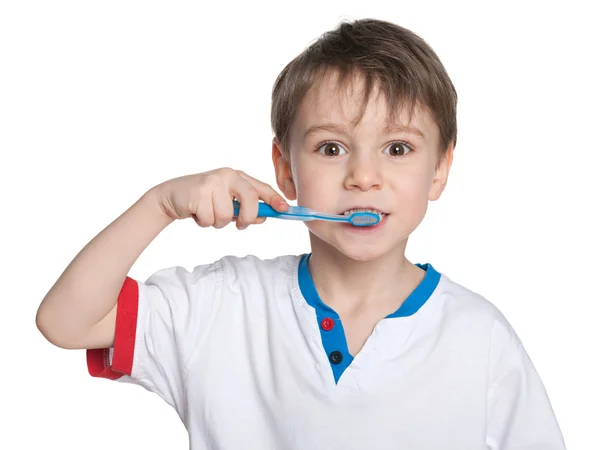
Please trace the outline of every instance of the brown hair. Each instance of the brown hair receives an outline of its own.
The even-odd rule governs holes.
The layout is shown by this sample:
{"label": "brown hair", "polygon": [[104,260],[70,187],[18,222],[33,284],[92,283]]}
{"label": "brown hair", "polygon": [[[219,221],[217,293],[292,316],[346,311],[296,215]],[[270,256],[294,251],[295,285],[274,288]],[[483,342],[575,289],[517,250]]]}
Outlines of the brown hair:
{"label": "brown hair", "polygon": [[365,78],[360,119],[364,113],[373,86],[377,82],[389,105],[390,121],[395,121],[397,115],[406,108],[411,120],[415,106],[422,106],[432,117],[440,130],[440,160],[450,144],[456,145],[457,137],[456,107],[457,101],[456,91],[443,65],[431,47],[421,38],[411,31],[390,22],[372,19],[364,19],[351,22],[344,21],[335,29],[325,33],[286,66],[276,79],[272,93],[271,125],[275,136],[281,147],[284,156],[288,157],[289,129],[302,101],[310,89],[322,81],[325,76],[333,71],[338,73],[337,81],[339,87],[347,86],[356,74]]}

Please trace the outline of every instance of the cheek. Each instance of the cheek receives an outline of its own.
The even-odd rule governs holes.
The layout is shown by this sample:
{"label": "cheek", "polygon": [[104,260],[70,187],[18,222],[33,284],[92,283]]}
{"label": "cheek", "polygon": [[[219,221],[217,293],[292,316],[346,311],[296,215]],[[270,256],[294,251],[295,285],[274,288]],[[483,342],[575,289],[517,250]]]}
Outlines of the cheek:
{"label": "cheek", "polygon": [[296,184],[298,203],[299,205],[304,206],[321,211],[327,211],[329,203],[331,203],[333,195],[326,195],[327,192],[333,193],[333,190],[327,188],[327,183],[326,178],[315,174],[314,176],[305,176],[299,178]]}
{"label": "cheek", "polygon": [[393,189],[398,203],[402,209],[412,216],[418,216],[424,214],[427,208],[429,192],[432,180],[431,175],[427,172],[414,172],[409,175],[398,177],[395,180]]}
{"label": "cheek", "polygon": [[336,191],[333,187],[336,183],[335,177],[331,170],[318,164],[311,164],[307,161],[303,161],[302,158],[298,158],[293,171],[294,182],[299,205],[326,212],[334,199]]}

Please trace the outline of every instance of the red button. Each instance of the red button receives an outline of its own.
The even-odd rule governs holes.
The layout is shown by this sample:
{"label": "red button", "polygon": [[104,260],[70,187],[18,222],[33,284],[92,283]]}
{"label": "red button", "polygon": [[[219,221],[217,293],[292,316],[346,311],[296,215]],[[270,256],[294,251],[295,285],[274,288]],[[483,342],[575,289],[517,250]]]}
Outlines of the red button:
{"label": "red button", "polygon": [[321,325],[322,329],[326,331],[331,331],[329,330],[333,329],[335,323],[333,319],[329,318],[326,318],[322,320]]}

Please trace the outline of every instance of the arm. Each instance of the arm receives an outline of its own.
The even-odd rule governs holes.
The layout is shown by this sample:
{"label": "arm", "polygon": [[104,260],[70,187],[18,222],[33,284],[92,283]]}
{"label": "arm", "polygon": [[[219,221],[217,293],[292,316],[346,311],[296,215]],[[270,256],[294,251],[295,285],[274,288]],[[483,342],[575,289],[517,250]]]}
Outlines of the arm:
{"label": "arm", "polygon": [[61,348],[100,348],[112,346],[114,336],[117,298],[124,281],[132,265],[156,236],[174,220],[163,211],[157,198],[156,189],[151,189],[126,211],[102,231],[81,250],[65,270],[44,298],[36,314],[36,325],[48,341]]}
{"label": "arm", "polygon": [[516,333],[506,321],[502,320],[493,327],[490,360],[490,385],[488,395],[488,410],[487,449],[494,450],[565,450],[565,444],[546,390],[539,375]]}
{"label": "arm", "polygon": [[76,256],[44,298],[37,312],[36,321],[37,327],[49,341],[58,347],[76,349],[91,349],[112,347],[114,340],[118,296],[131,267],[143,251],[163,229],[175,220],[192,217],[199,226],[221,228],[230,223],[233,217],[232,195],[243,203],[236,221],[238,228],[243,229],[253,223],[262,223],[265,218],[258,218],[258,200],[262,199],[278,210],[285,211],[289,205],[272,187],[241,172],[228,168],[223,168],[208,172],[180,177],[163,183],[151,189],[131,207],[100,233]]}

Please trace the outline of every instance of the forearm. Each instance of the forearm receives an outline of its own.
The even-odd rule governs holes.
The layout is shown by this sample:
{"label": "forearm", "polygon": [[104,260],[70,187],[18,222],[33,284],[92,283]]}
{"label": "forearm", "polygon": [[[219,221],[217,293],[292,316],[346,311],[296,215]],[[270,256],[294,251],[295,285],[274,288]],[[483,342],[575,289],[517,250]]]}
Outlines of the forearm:
{"label": "forearm", "polygon": [[109,313],[116,305],[119,292],[131,267],[145,249],[163,229],[167,227],[173,220],[164,213],[159,204],[155,190],[150,190],[120,216],[103,230],[82,249],[68,266],[44,298],[39,308],[36,320],[39,329],[48,340],[58,345],[68,342],[73,342],[87,333]]}

